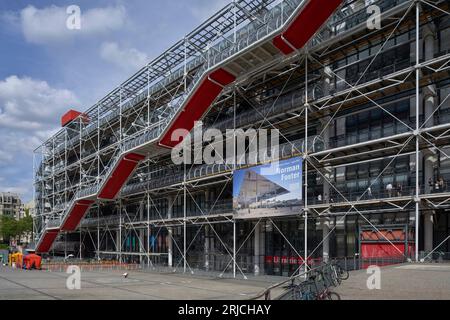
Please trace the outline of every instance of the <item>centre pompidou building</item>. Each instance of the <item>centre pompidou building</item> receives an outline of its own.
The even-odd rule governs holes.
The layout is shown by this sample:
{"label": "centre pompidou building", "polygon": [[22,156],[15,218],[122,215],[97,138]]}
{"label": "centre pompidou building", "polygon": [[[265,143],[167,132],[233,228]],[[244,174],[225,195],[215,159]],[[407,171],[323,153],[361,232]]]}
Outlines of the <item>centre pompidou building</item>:
{"label": "centre pompidou building", "polygon": [[[305,266],[336,258],[360,266],[375,259],[383,263],[427,258],[438,252],[449,252],[450,140],[450,0],[386,0],[372,1],[350,0],[236,0],[222,9],[87,110],[69,111],[62,118],[62,129],[35,150],[36,251],[54,256],[71,253],[82,259],[114,260],[139,264],[143,267],[171,269],[189,272],[206,271],[239,275],[261,274],[293,275]],[[205,129],[278,129],[280,137],[279,151],[282,162],[298,157],[303,165],[296,173],[301,182],[298,199],[285,198],[288,188],[265,177],[260,178],[273,195],[253,204],[259,215],[237,215],[232,181],[242,166],[228,163],[175,165],[170,155],[179,142],[172,137],[179,128],[189,133],[200,119]]]}

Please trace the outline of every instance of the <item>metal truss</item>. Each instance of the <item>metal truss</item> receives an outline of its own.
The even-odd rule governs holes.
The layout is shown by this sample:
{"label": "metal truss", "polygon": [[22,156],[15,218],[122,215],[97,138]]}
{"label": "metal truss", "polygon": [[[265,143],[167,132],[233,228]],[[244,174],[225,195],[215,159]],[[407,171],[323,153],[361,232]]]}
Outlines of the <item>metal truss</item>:
{"label": "metal truss", "polygon": [[[431,193],[421,179],[425,170],[419,156],[449,158],[449,121],[432,121],[449,102],[448,95],[429,112],[421,116],[420,110],[422,95],[437,97],[436,88],[449,79],[450,53],[443,52],[429,56],[421,53],[418,39],[424,42],[424,31],[431,27],[434,19],[441,19],[449,14],[449,1],[403,0],[373,1],[382,8],[382,29],[367,32],[365,8],[356,7],[358,1],[347,0],[341,8],[309,43],[308,47],[289,56],[275,56],[261,48],[258,52],[236,61],[233,66],[243,74],[233,87],[227,88],[210,109],[204,120],[206,128],[276,128],[286,142],[280,147],[282,159],[302,155],[305,165],[304,208],[291,218],[303,221],[304,236],[303,247],[299,249],[277,225],[276,219],[252,221],[251,232],[238,242],[235,225],[243,222],[235,218],[229,201],[221,203],[237,166],[223,165],[174,166],[167,153],[154,152],[154,156],[141,164],[113,204],[98,202],[80,226],[80,248],[78,254],[82,256],[81,243],[90,242],[98,259],[112,257],[121,260],[134,256],[153,269],[167,259],[167,269],[196,272],[200,269],[210,270],[207,259],[195,261],[190,255],[200,241],[206,256],[212,255],[202,236],[219,248],[214,254],[222,257],[219,275],[231,272],[234,277],[241,275],[245,278],[251,271],[239,262],[239,255],[263,223],[270,223],[302,262],[297,269],[298,274],[307,267],[306,262],[316,254],[342,221],[351,216],[359,218],[390,242],[371,220],[372,215],[405,213],[415,222],[416,244],[418,243],[420,212],[449,208],[450,192]],[[207,68],[225,59],[250,43],[249,34],[272,23],[281,24],[298,4],[298,0],[286,1],[241,0],[232,2],[85,112],[84,116],[61,130],[35,151],[35,197],[38,215],[35,228],[42,230],[48,222],[59,218],[75,196],[88,197],[96,193],[122,153],[153,137],[153,132],[161,132],[177,106]],[[354,141],[349,137],[329,134],[345,116],[356,109],[378,110],[395,125],[397,131],[362,141]],[[381,181],[383,174],[391,170],[394,161],[404,156],[414,163],[414,185],[398,194],[381,193],[373,195],[370,188]],[[382,161],[386,163],[365,189],[350,193],[343,191],[336,176],[350,166]],[[326,221],[332,217],[338,220],[313,249],[308,244],[308,224]],[[400,118],[390,111],[391,96],[411,102],[412,117]],[[381,59],[402,46],[414,48],[414,53],[408,52],[408,59],[393,59],[392,63],[374,67]],[[367,46],[368,56],[348,64],[338,62],[353,52],[354,48]],[[206,207],[196,199],[196,195],[212,186],[221,190],[214,200],[208,199]],[[149,237],[164,234],[168,244],[165,252],[153,252]],[[324,199],[317,202],[308,177],[320,180]],[[181,213],[174,215],[173,210],[177,198],[182,198]],[[139,241],[132,249],[126,242],[132,236]],[[358,62],[362,67],[351,77],[351,71]],[[168,210],[162,212],[160,202],[168,203]],[[419,249],[416,245],[414,259],[419,260]],[[187,229],[194,230],[191,236],[187,236]],[[221,234],[222,225],[228,233]],[[194,207],[189,213],[188,202]],[[271,31],[267,28],[260,37]]]}

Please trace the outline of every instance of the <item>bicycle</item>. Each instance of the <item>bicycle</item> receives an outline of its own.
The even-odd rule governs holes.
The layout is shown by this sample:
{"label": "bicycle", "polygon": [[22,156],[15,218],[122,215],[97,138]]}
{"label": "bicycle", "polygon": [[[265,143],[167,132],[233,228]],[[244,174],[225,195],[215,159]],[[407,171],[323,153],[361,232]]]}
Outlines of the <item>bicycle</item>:
{"label": "bicycle", "polygon": [[330,266],[333,271],[334,275],[336,279],[339,284],[344,280],[347,280],[349,277],[349,271],[343,268],[336,262],[334,264],[333,262]]}
{"label": "bicycle", "polygon": [[337,287],[340,283],[339,278],[337,275],[337,274],[330,264],[326,264],[323,268],[324,271],[323,272],[324,277],[331,286]]}
{"label": "bicycle", "polygon": [[339,294],[330,290],[330,287],[336,287],[344,280],[348,279],[349,275],[348,271],[342,268],[337,264],[328,263],[323,265],[318,269],[313,271],[308,274],[308,278],[298,284],[296,284],[294,279],[288,284],[282,287],[287,290],[277,299],[281,300],[342,300]]}
{"label": "bicycle", "polygon": [[[335,292],[331,291],[325,282],[325,279],[324,279],[322,274],[320,273],[317,275],[313,276],[314,283],[316,291],[316,295],[314,300],[341,300],[341,299],[340,295]],[[323,286],[319,289],[319,284]],[[319,280],[316,276],[320,276]]]}

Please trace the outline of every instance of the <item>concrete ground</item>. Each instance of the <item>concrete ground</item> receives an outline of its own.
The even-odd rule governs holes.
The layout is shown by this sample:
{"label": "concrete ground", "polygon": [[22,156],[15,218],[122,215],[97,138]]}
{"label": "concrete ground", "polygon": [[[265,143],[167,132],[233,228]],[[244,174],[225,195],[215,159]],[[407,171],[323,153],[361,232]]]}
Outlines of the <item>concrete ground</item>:
{"label": "concrete ground", "polygon": [[[37,299],[159,299],[172,299],[225,300],[229,299],[236,300],[249,299],[259,293],[272,284],[280,281],[280,277],[262,277],[245,280],[221,278],[204,277],[181,274],[157,273],[142,271],[97,271],[91,272],[82,271],[81,276],[81,290],[69,290],[66,286],[66,281],[69,274],[58,272],[39,271],[35,270],[29,271],[0,267],[0,300],[12,299],[16,300]],[[127,279],[121,275],[125,272],[129,273]]]}
{"label": "concrete ground", "polygon": [[[14,299],[16,300],[33,299],[168,299],[187,300],[191,299],[204,300],[241,300],[250,299],[272,284],[284,280],[280,277],[253,277],[248,280],[220,278],[182,274],[159,273],[144,271],[82,271],[81,276],[81,290],[69,290],[66,286],[66,280],[69,275],[63,272],[29,271],[0,267],[0,300]],[[361,299],[366,300],[411,299],[450,299],[450,264],[404,264],[381,268],[381,290],[369,290],[366,284],[369,276],[365,270],[354,271],[350,273],[350,278],[342,283],[340,287],[332,289],[340,294],[343,300]],[[275,297],[280,294],[281,290],[275,290],[270,296]],[[122,276],[123,272],[128,272],[127,279]]]}
{"label": "concrete ground", "polygon": [[380,290],[369,290],[367,287],[367,281],[370,275],[367,274],[367,270],[361,270],[350,272],[350,278],[342,282],[341,286],[333,290],[341,295],[342,300],[407,300],[411,299],[430,300],[446,300],[450,299],[450,264],[406,264],[381,267],[381,286]]}

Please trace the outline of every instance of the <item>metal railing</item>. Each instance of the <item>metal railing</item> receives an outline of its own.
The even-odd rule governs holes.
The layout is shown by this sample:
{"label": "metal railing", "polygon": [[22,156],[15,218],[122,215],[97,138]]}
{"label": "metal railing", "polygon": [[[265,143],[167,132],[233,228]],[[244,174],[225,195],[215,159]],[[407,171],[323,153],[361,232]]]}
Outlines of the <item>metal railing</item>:
{"label": "metal railing", "polygon": [[[308,202],[310,205],[329,204],[351,201],[379,200],[382,199],[391,199],[407,197],[415,197],[415,186],[403,185],[399,188],[392,182],[393,188],[390,190],[386,190],[386,184],[383,185],[384,189],[379,189],[380,183],[371,186],[371,191],[368,193],[369,180],[363,179],[365,180],[350,180],[353,182],[363,181],[367,183],[364,188],[349,191],[337,186],[339,193],[335,190],[330,190],[330,196],[323,196],[322,192],[314,196],[308,195]],[[441,193],[450,193],[450,186],[446,184],[438,189],[433,186],[427,187],[421,185],[419,195],[437,195]],[[380,178],[380,180],[388,178],[393,179],[394,175],[390,176],[384,176]],[[321,198],[319,201],[319,195],[320,194]],[[322,189],[319,185],[320,190]]]}
{"label": "metal railing", "polygon": [[[436,247],[434,251],[424,251],[419,253],[419,261],[425,262],[438,263],[450,263],[450,252],[446,252],[438,250],[440,248]],[[447,243],[450,243],[450,240],[447,240]]]}
{"label": "metal railing", "polygon": [[[186,66],[182,65],[175,71],[149,88],[144,88],[141,92],[136,94],[134,98],[130,99],[123,104],[122,111],[126,110],[143,102],[148,97],[164,89],[167,85],[180,78],[184,75],[185,71],[189,72],[195,70],[195,75],[189,87],[190,87],[203,77],[206,70],[211,69],[232,56],[237,54],[259,41],[265,38],[271,33],[281,28],[285,22],[304,0],[285,0],[270,9],[258,19],[254,20],[243,27],[236,32],[236,42],[233,34],[229,35],[222,41],[208,48],[201,54],[191,59]],[[107,114],[106,120],[101,119],[102,125],[119,116],[120,108]],[[97,129],[98,123],[95,122],[83,130],[82,137],[88,135]],[[69,140],[69,145],[75,144],[81,139],[77,136]],[[178,101],[183,100],[185,96],[189,95],[189,88],[182,96],[177,98]],[[66,147],[63,143],[55,149],[60,152]],[[174,108],[178,110],[179,105]]]}
{"label": "metal railing", "polygon": [[[145,129],[123,140],[121,146],[121,151],[125,152],[143,145],[155,139],[161,135],[182,107],[185,100],[193,91],[206,74],[206,71],[215,67],[232,56],[241,52],[280,28],[291,14],[295,12],[302,0],[293,0],[289,2],[285,1],[275,6],[266,14],[260,19],[256,19],[237,32],[237,41],[223,41],[209,48],[200,56],[196,57],[196,62],[190,61],[193,65],[198,63],[197,70],[193,79],[184,93],[175,99],[175,104],[167,105],[161,109],[168,108],[170,112],[165,121],[155,127]],[[78,191],[76,197],[78,199],[97,194],[101,185],[105,181],[117,162],[120,156],[116,156],[111,163],[108,170],[101,181],[88,186]],[[124,104],[131,108],[131,106],[141,102],[146,98],[148,93],[146,90],[143,90],[133,98],[126,100]],[[395,1],[391,0],[388,5],[381,7],[384,9],[389,8],[406,1]],[[93,130],[97,128],[97,124],[92,124],[89,130]],[[80,140],[77,136],[73,141]]]}
{"label": "metal railing", "polygon": [[351,271],[366,269],[370,266],[380,266],[378,267],[400,264],[407,262],[409,258],[413,258],[408,256],[388,257],[374,257],[360,258],[358,254],[350,257],[339,257],[331,258],[330,260],[339,265],[346,270]]}

